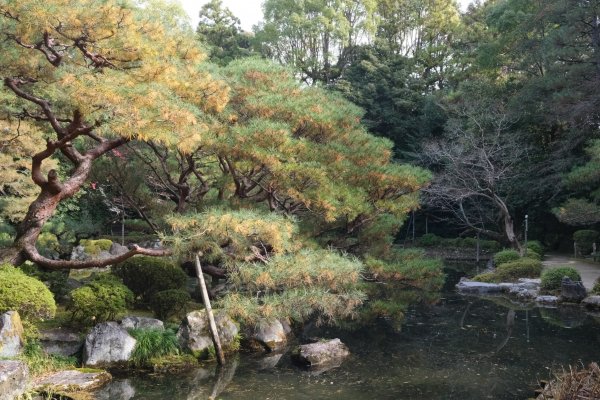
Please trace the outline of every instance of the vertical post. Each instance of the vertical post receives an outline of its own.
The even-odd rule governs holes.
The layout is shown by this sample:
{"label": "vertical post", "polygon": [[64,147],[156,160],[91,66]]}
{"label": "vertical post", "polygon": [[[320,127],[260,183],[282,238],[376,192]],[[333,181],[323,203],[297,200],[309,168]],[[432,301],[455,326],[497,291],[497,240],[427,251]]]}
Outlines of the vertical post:
{"label": "vertical post", "polygon": [[122,210],[121,229],[121,245],[124,246],[125,227],[124,224],[125,216],[124,203],[123,198],[123,194],[121,193]]}
{"label": "vertical post", "polygon": [[527,256],[527,249],[528,231],[528,216],[526,213],[525,218],[525,232],[524,239],[525,244],[524,251],[524,256]]}
{"label": "vertical post", "polygon": [[413,244],[414,246],[415,238],[415,213],[413,209],[412,214],[412,238]]}
{"label": "vertical post", "polygon": [[574,240],[574,257],[577,258],[577,244]]}
{"label": "vertical post", "polygon": [[224,354],[221,345],[214,317],[211,306],[209,297],[201,267],[199,256],[197,253],[195,256],[195,262],[196,272],[199,282],[201,289],[202,297],[205,307],[206,312],[209,320],[209,325],[215,348],[217,356],[217,360],[220,365],[223,365],[225,362]]}
{"label": "vertical post", "polygon": [[478,265],[480,261],[480,234],[481,233],[477,232],[476,253],[476,261]]}

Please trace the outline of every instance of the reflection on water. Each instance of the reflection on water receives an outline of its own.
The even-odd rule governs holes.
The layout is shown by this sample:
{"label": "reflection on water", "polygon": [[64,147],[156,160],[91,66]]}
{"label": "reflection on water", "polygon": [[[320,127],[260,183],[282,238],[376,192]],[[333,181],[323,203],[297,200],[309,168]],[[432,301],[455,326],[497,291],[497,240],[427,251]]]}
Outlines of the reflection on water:
{"label": "reflection on water", "polygon": [[600,360],[600,326],[596,320],[577,309],[542,309],[513,306],[507,302],[461,297],[449,292],[432,305],[427,301],[409,306],[404,313],[403,329],[398,329],[397,320],[380,318],[341,328],[323,328],[310,334],[328,338],[338,337],[348,345],[353,354],[341,367],[314,376],[293,366],[288,353],[262,356],[242,355],[222,370],[209,367],[174,376],[138,376],[115,380],[100,392],[96,398],[116,400],[143,399],[207,399],[211,397],[222,399],[351,399],[524,399],[532,396],[536,380],[549,378],[549,367]]}

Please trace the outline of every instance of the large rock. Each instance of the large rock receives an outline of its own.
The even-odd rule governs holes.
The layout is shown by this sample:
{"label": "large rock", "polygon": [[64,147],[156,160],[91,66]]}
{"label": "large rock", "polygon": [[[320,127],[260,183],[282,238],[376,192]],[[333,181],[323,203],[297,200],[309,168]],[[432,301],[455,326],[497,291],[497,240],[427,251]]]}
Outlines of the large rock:
{"label": "large rock", "polygon": [[462,279],[456,286],[459,293],[466,294],[483,295],[496,294],[500,294],[508,290],[503,286],[499,284],[481,282],[471,281]]}
{"label": "large rock", "polygon": [[125,329],[153,329],[164,330],[164,325],[162,321],[157,319],[146,317],[129,316],[124,318],[121,322],[121,326]]}
{"label": "large rock", "polygon": [[600,309],[600,296],[596,295],[592,295],[585,298],[582,302],[582,304],[589,308],[594,309]]}
{"label": "large rock", "polygon": [[260,321],[250,334],[250,340],[256,343],[261,347],[268,351],[274,351],[283,348],[287,343],[286,329],[280,320],[275,319],[273,320],[264,320]]}
{"label": "large rock", "polygon": [[113,256],[117,255],[121,255],[126,253],[130,250],[129,249],[128,247],[115,242],[113,242],[109,250],[109,254],[113,255]]}
{"label": "large rock", "polygon": [[99,371],[87,372],[80,370],[64,370],[40,377],[36,378],[33,382],[33,388],[51,393],[58,392],[68,392],[89,391],[97,389],[104,385],[112,379],[111,375],[105,371]]}
{"label": "large rock", "polygon": [[[213,344],[209,329],[209,324],[205,309],[191,312],[185,317],[178,331],[177,335],[181,348],[192,353],[195,357],[205,357],[208,353]],[[235,322],[223,313],[215,312],[215,320],[221,344],[225,348],[230,347],[237,339],[239,329]]]}
{"label": "large rock", "polygon": [[0,357],[15,357],[21,353],[23,345],[23,328],[19,314],[15,311],[9,311],[0,315]]}
{"label": "large rock", "polygon": [[559,299],[557,296],[547,295],[543,295],[535,298],[536,303],[543,306],[550,306],[554,307],[558,305]]}
{"label": "large rock", "polygon": [[566,302],[579,303],[586,297],[587,293],[585,288],[581,281],[573,281],[568,277],[564,276],[562,280],[561,285],[561,301]]}
{"label": "large rock", "polygon": [[62,328],[52,328],[54,329],[41,330],[39,336],[40,344],[46,353],[51,354],[65,356],[72,356],[80,350],[83,344],[83,338],[75,332]]}
{"label": "large rock", "polygon": [[108,366],[112,364],[121,363],[128,361],[137,341],[123,328],[117,322],[105,322],[95,326],[87,336],[85,342],[83,356],[83,364],[90,366]]}
{"label": "large rock", "polygon": [[329,366],[339,366],[342,360],[347,357],[350,353],[347,347],[338,338],[327,341],[323,341],[299,346],[293,355],[294,360],[303,366],[311,368],[325,368]]}
{"label": "large rock", "polygon": [[23,361],[9,360],[0,360],[0,398],[3,399],[10,400],[15,399],[24,394],[26,390],[29,377],[29,371],[27,366]]}

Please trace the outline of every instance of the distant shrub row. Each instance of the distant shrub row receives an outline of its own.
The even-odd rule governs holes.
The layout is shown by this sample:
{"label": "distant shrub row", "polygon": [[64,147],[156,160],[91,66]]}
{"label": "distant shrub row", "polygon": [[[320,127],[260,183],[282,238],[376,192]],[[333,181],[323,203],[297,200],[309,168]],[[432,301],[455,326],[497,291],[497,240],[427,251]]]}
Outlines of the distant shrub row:
{"label": "distant shrub row", "polygon": [[[475,248],[477,245],[477,239],[473,237],[457,238],[444,238],[431,233],[418,237],[418,245],[425,247],[447,247],[470,248]],[[486,240],[480,239],[480,248],[483,250],[494,251],[498,251],[501,247],[497,241],[491,240]]]}

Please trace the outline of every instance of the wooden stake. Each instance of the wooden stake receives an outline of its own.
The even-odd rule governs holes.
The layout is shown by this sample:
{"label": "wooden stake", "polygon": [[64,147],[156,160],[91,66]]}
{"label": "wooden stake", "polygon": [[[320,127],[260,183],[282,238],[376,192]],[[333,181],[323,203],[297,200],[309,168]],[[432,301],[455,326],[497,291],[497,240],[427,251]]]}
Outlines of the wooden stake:
{"label": "wooden stake", "polygon": [[202,297],[205,307],[209,321],[210,329],[217,356],[217,360],[220,365],[225,365],[225,360],[218,333],[216,324],[212,310],[207,289],[201,267],[199,256],[200,255],[196,254],[195,259],[196,272],[199,282],[201,289]]}

